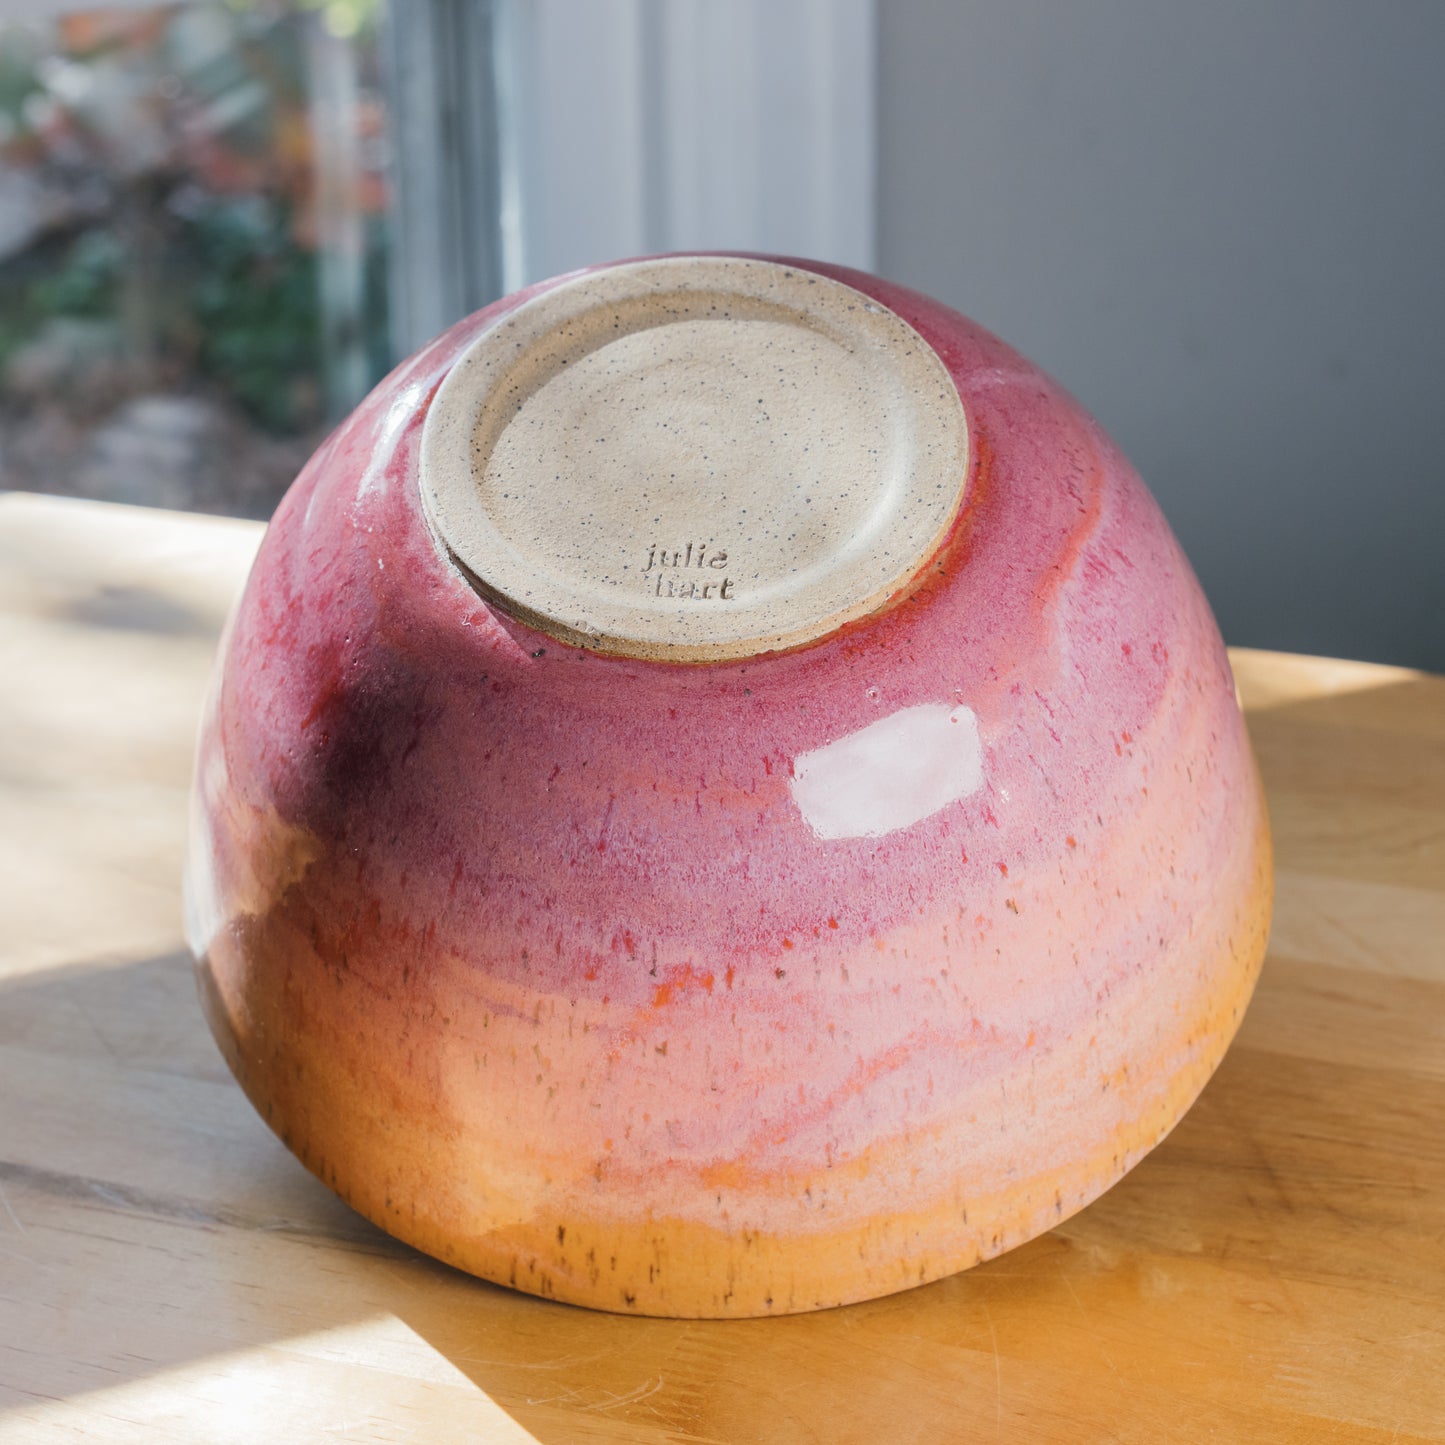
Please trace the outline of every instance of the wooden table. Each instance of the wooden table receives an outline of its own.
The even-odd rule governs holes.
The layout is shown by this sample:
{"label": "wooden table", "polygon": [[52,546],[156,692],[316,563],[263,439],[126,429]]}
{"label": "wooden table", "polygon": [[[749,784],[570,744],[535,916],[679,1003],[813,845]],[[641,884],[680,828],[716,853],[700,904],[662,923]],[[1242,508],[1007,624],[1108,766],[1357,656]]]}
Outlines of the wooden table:
{"label": "wooden table", "polygon": [[178,926],[178,882],[193,729],[218,629],[260,534],[246,524],[8,494],[0,502],[0,1437],[7,1441],[771,1441],[1445,1441],[1445,680],[1377,666],[1241,651],[1233,659],[1269,790],[1281,871],[1272,947],[1257,996],[1224,1066],[1176,1132],[1110,1194],[1044,1238],[959,1277],[870,1304],[798,1317],[732,1324],[606,1317],[509,1293],[458,1274],[394,1242],[351,1213],[290,1158],[235,1088],[203,1024]]}

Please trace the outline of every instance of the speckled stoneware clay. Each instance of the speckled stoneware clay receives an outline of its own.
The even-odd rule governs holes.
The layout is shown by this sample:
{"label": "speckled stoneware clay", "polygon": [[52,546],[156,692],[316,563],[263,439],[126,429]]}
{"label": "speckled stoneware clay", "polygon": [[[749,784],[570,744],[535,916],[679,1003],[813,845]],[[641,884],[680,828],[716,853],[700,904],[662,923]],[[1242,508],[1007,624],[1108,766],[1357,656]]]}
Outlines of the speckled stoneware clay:
{"label": "speckled stoneware clay", "polygon": [[957,512],[967,474],[967,429],[959,397],[940,358],[902,318],[847,285],[806,270],[757,260],[696,258],[628,264],[567,282],[530,300],[489,328],[458,358],[431,405],[422,436],[420,491],[438,536],[483,595],[554,636],[608,653],[670,661],[737,660],[822,638],[844,622],[875,612],[933,555]]}
{"label": "speckled stoneware clay", "polygon": [[463,321],[393,373],[316,454],[277,511],[224,644],[200,740],[187,885],[188,922],[210,1024],[245,1091],[291,1150],[358,1210],[403,1240],[490,1280],[600,1309],[696,1317],[782,1313],[876,1296],[959,1270],[1031,1238],[1100,1195],[1171,1129],[1212,1072],[1240,1021],[1263,956],[1272,887],[1267,818],[1223,646],[1195,579],[1149,494],[1096,424],[1048,378],[985,331],[920,295],[836,266],[711,256],[631,262],[541,284]]}

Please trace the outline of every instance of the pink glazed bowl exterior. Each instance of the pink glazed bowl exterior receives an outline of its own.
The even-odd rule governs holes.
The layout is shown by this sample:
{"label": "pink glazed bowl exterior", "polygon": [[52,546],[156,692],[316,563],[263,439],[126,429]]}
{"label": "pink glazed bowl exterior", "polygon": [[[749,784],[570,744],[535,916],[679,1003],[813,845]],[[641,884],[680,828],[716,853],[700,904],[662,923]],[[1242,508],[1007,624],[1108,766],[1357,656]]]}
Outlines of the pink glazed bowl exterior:
{"label": "pink glazed bowl exterior", "polygon": [[[542,1296],[622,1312],[686,1316],[781,1314],[881,1295],[955,1272],[1035,1237],[1100,1195],[1171,1130],[1216,1067],[1246,1008],[1264,953],[1273,877],[1267,818],[1225,651],[1198,583],[1148,491],[1098,426],[1049,378],[978,326],[925,297],[851,270],[794,262],[867,293],[917,328],[955,379],[970,425],[967,500],[943,546],[900,601],[812,645],[735,664],[683,665],[600,656],[532,630],[483,600],[433,542],[418,494],[418,442],[431,400],[459,354],[488,324],[551,282],[469,317],[395,371],[313,457],[276,513],[224,643],[200,739],[187,884],[188,921],[209,1021],[243,1089],[290,1150],[355,1208],[391,1233],[474,1274]],[[797,806],[797,759],[908,709],[941,704],[977,725],[981,778],[973,793],[883,837],[821,837]]]}

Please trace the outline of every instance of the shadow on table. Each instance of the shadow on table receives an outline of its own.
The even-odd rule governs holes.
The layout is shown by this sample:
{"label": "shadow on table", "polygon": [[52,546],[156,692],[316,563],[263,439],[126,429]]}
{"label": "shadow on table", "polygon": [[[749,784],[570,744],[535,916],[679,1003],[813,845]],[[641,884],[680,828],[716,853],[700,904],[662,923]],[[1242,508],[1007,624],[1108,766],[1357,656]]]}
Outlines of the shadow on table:
{"label": "shadow on table", "polygon": [[995,1304],[1052,1298],[1074,1308],[1061,1272],[1080,1248],[1061,1236],[1045,1238],[962,1277],[889,1299],[808,1316],[728,1323],[655,1320],[606,1315],[515,1295],[427,1259],[359,1218],[302,1168],[260,1122],[227,1073],[200,1015],[188,956],[173,954],[124,964],[67,966],[0,982],[0,1410],[105,1391],[262,1346],[280,1346],[384,1316],[396,1316],[541,1442],[560,1442],[615,1429],[646,1438],[806,1439],[822,1415],[829,1439],[908,1439],[904,1421],[938,1416],[993,1422],[1004,1389]]}

